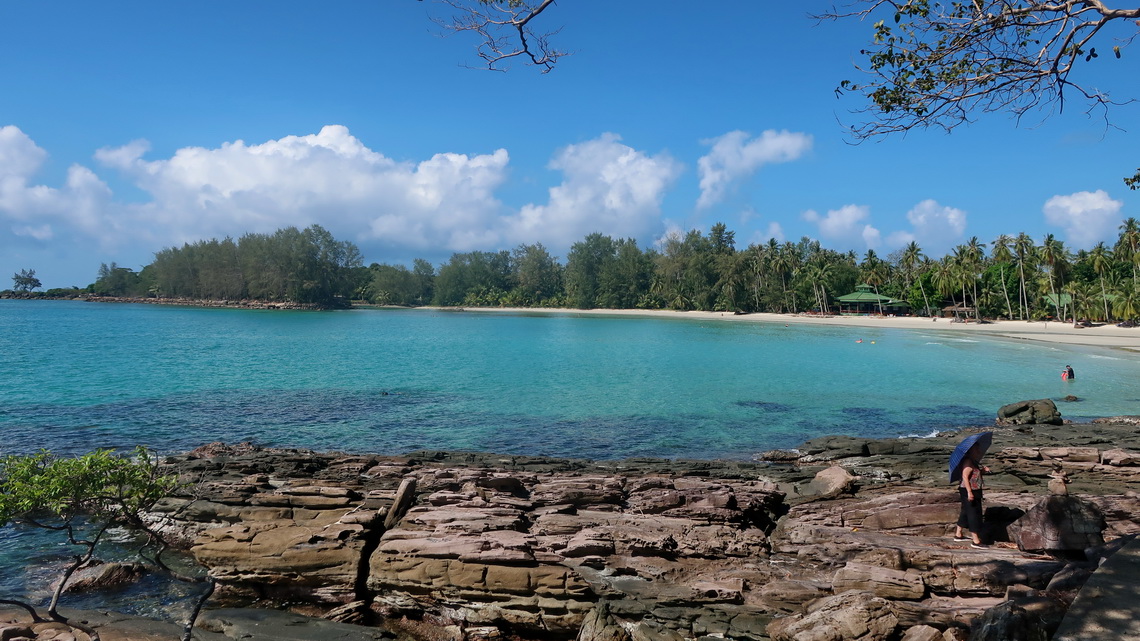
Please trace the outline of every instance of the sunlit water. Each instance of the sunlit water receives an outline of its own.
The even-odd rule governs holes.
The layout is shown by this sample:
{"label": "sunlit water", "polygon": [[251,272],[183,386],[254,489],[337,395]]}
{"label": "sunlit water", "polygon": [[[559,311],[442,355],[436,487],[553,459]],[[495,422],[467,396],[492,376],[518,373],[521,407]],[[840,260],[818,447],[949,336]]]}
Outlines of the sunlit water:
{"label": "sunlit water", "polygon": [[[991,423],[998,406],[1016,400],[1077,395],[1081,402],[1061,404],[1062,414],[1077,421],[1105,415],[1140,413],[1137,360],[1128,352],[956,335],[952,330],[918,331],[564,314],[540,315],[368,309],[324,313],[216,309],[0,299],[0,455],[46,449],[66,453],[142,444],[163,452],[185,451],[211,441],[252,441],[264,445],[389,454],[427,448],[606,459],[636,456],[746,459],[754,453],[833,433],[882,437],[928,434],[941,428]],[[31,559],[54,552],[31,551],[10,528],[0,532],[0,557]],[[27,591],[43,564],[36,562],[25,573],[1,572],[0,593]],[[1064,364],[1073,364],[1078,380],[1064,383],[1058,375]]]}

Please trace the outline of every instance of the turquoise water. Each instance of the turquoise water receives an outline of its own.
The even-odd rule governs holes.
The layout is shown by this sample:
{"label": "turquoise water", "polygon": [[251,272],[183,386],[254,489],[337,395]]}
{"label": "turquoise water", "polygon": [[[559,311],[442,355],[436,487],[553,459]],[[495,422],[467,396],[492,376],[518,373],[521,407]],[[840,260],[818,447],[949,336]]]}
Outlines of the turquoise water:
{"label": "turquoise water", "polygon": [[[592,458],[641,456],[745,459],[757,452],[832,433],[875,436],[924,435],[941,428],[991,423],[997,408],[1008,401],[1075,394],[1085,400],[1060,406],[1067,418],[1081,419],[1140,411],[1135,383],[1140,366],[1129,353],[1012,341],[964,339],[951,333],[686,320],[368,309],[328,313],[237,310],[0,299],[0,455],[46,448],[63,453],[143,444],[163,452],[183,451],[214,440],[394,454],[427,447]],[[44,604],[68,549],[51,536],[10,527],[0,529],[0,595],[20,595]],[[188,608],[184,587],[154,578],[115,595],[71,596],[64,603],[75,607],[107,607],[141,614],[179,616]],[[1073,364],[1079,379],[1065,384],[1058,375],[1062,365]]]}
{"label": "turquoise water", "polygon": [[[0,311],[0,454],[44,448],[65,452],[143,444],[165,452],[186,450],[214,440],[394,454],[425,448],[596,458],[639,456],[746,459],[754,453],[831,433],[874,436],[923,435],[940,428],[991,423],[998,406],[1010,401],[1076,394],[1082,402],[1061,405],[1062,414],[1075,420],[1140,411],[1140,395],[1134,385],[1140,364],[1127,352],[994,339],[963,338],[951,332],[851,328],[647,318],[366,309],[336,312],[284,312],[71,302],[1,300]],[[1062,365],[1073,364],[1079,379],[1066,384],[1058,376]]]}

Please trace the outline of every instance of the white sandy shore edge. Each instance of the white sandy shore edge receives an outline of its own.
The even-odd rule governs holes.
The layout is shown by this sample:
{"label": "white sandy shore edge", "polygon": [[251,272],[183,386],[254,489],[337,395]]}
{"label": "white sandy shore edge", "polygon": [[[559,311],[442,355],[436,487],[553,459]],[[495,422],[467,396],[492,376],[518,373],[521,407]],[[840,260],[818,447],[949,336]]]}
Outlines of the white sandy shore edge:
{"label": "white sandy shore edge", "polygon": [[[1076,345],[1116,348],[1140,351],[1140,328],[1121,328],[1111,324],[1096,327],[1076,328],[1070,323],[1034,321],[996,321],[984,324],[971,323],[951,323],[950,319],[940,318],[933,322],[930,318],[908,317],[852,316],[836,316],[824,317],[796,314],[757,313],[740,315],[724,312],[649,310],[632,309],[622,310],[600,309],[585,310],[533,308],[499,308],[465,307],[462,311],[496,313],[555,314],[673,318],[730,322],[753,322],[777,324],[807,324],[828,325],[858,328],[892,328],[970,334],[986,334],[999,337]],[[451,310],[456,308],[429,308]]]}

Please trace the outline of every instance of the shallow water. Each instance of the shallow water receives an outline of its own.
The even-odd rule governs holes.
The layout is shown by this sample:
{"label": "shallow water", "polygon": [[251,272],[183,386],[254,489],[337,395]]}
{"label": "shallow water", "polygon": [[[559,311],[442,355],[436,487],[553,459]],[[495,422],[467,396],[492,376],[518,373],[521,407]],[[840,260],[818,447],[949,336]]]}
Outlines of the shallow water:
{"label": "shallow water", "polygon": [[[85,451],[98,446],[127,447],[140,443],[169,453],[216,440],[385,453],[431,448],[595,458],[638,456],[716,458],[747,458],[756,452],[831,433],[874,436],[923,435],[940,428],[990,422],[1000,404],[1022,399],[1078,395],[1083,401],[1060,406],[1066,417],[1077,419],[1136,412],[1138,393],[1132,383],[1140,367],[1126,352],[993,339],[967,339],[940,332],[592,316],[504,314],[372,309],[322,313],[236,310],[50,301],[0,301],[0,428],[5,435],[0,451]],[[1059,369],[1070,362],[1079,374],[1075,382],[1060,381]]]}
{"label": "shallow water", "polygon": [[[1082,402],[1060,405],[1065,417],[1078,419],[1137,412],[1137,361],[1125,352],[993,339],[967,339],[940,332],[598,316],[503,314],[374,309],[324,313],[236,310],[71,302],[0,300],[0,455],[46,449],[66,453],[143,444],[163,452],[183,451],[214,440],[392,454],[427,448],[597,458],[640,456],[744,459],[763,449],[794,446],[811,437],[834,433],[882,437],[928,434],[939,428],[991,423],[997,408],[1008,401],[1076,394]],[[44,601],[66,549],[56,541],[11,527],[0,529],[0,595],[26,595]],[[187,608],[154,578],[116,595],[67,599],[75,607],[105,605],[146,615]],[[1073,364],[1079,379],[1064,383],[1058,375],[1063,364]]]}

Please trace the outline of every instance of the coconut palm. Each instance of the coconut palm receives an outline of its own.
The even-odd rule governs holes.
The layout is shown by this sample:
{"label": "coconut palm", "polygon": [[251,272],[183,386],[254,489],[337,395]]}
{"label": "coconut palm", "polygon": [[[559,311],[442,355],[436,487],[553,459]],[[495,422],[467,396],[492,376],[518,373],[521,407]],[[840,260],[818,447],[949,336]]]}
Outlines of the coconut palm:
{"label": "coconut palm", "polygon": [[1113,311],[1117,318],[1132,321],[1140,314],[1140,289],[1130,282],[1116,291],[1113,303]]}
{"label": "coconut palm", "polygon": [[1010,247],[1013,239],[1009,236],[1001,233],[993,242],[991,249],[991,259],[998,265],[1001,278],[1001,289],[1004,296],[1007,308],[1007,317],[1012,320],[1013,314],[1005,281],[1004,270],[1005,265],[1012,261],[1013,257]]}
{"label": "coconut palm", "polygon": [[1091,267],[1098,276],[1100,284],[1105,317],[1106,322],[1110,317],[1108,303],[1107,291],[1105,281],[1105,274],[1111,270],[1113,265],[1112,258],[1112,254],[1106,246],[1104,242],[1099,242],[1088,254],[1087,259]]}
{"label": "coconut palm", "polygon": [[985,253],[985,243],[981,243],[977,237],[973,235],[965,246],[965,261],[962,266],[968,275],[969,282],[972,286],[974,299],[975,314],[977,318],[980,310],[978,302],[978,291],[977,287],[979,274],[982,270]]}
{"label": "coconut palm", "polygon": [[1022,231],[1013,241],[1013,255],[1018,266],[1020,286],[1019,303],[1022,310],[1021,319],[1025,320],[1029,312],[1029,293],[1027,288],[1026,265],[1032,265],[1035,259],[1036,247],[1031,237]]}
{"label": "coconut palm", "polygon": [[[925,257],[917,242],[911,241],[903,250],[900,261],[900,266],[903,269],[908,281],[906,289],[909,289],[909,282],[910,278],[914,277],[918,267],[923,261]],[[918,278],[925,306],[926,314],[930,315],[930,307],[926,292],[921,278]]]}
{"label": "coconut palm", "polygon": [[[873,249],[868,249],[861,265],[863,279],[865,283],[872,285],[877,296],[879,296],[879,285],[887,281],[887,264],[878,257]],[[877,302],[879,307],[880,315],[885,315],[883,310],[881,296]]]}
{"label": "coconut palm", "polygon": [[1140,262],[1140,221],[1133,217],[1128,217],[1119,227],[1120,233],[1114,250],[1118,259],[1130,262],[1132,266],[1134,286],[1139,283],[1137,266]]}
{"label": "coconut palm", "polygon": [[1040,262],[1048,267],[1048,281],[1055,305],[1060,312],[1060,299],[1058,295],[1058,288],[1061,283],[1062,276],[1068,265],[1069,255],[1062,241],[1056,239],[1052,233],[1046,235],[1039,250]]}

